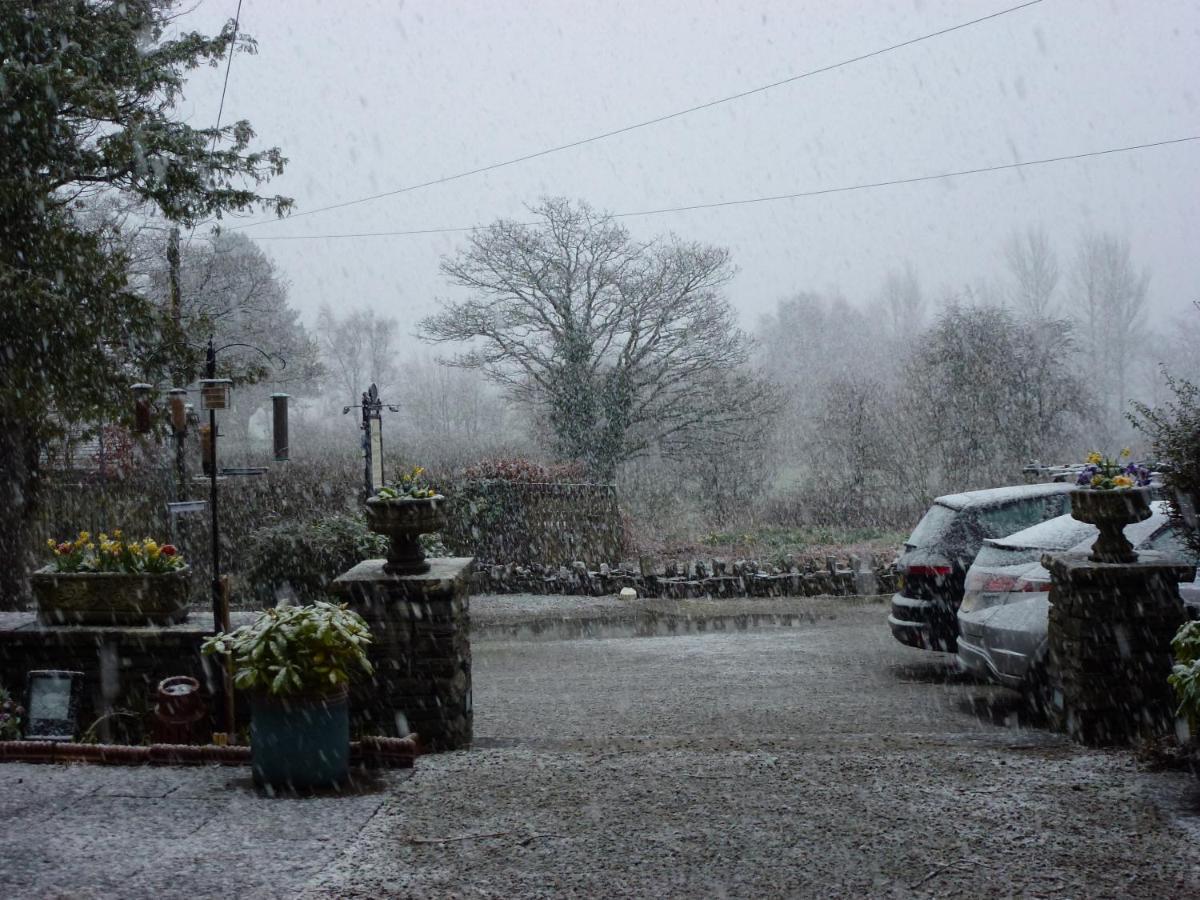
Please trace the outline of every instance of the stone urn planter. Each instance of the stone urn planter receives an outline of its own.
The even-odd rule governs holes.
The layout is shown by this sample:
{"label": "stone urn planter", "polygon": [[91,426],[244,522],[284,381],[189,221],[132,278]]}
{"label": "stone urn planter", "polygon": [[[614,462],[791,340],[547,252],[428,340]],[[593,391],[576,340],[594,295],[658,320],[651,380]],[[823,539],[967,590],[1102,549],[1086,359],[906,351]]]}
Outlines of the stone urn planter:
{"label": "stone urn planter", "polygon": [[1151,515],[1148,488],[1137,487],[1124,489],[1104,490],[1078,488],[1071,493],[1072,518],[1094,525],[1099,529],[1099,536],[1092,546],[1089,560],[1102,563],[1132,563],[1137,561],[1138,557],[1131,544],[1124,536],[1124,528],[1128,525],[1145,520]]}
{"label": "stone urn planter", "polygon": [[127,626],[168,625],[185,621],[190,610],[190,566],[166,572],[133,574],[113,572],[59,572],[52,566],[46,566],[32,574],[32,588],[36,600],[38,622],[43,625],[112,625]]}
{"label": "stone urn planter", "polygon": [[390,545],[384,571],[389,574],[407,575],[428,573],[430,567],[419,539],[420,535],[439,532],[447,526],[447,520],[444,508],[445,496],[438,494],[431,497],[421,498],[404,497],[394,498],[372,497],[366,501],[366,514],[368,529],[389,538]]}

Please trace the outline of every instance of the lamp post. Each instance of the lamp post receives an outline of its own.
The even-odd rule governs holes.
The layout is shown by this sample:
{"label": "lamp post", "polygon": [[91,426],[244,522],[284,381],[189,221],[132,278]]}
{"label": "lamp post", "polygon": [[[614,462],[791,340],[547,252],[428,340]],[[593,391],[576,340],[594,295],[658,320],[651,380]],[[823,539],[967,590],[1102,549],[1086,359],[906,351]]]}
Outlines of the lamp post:
{"label": "lamp post", "polygon": [[[361,410],[362,420],[360,427],[362,434],[361,440],[364,460],[364,500],[374,494],[383,484],[383,464],[381,427],[382,421],[381,413],[385,406],[390,412],[400,412],[400,407],[384,403],[380,400],[377,386],[374,382],[364,394],[358,406]],[[347,406],[342,409],[344,415],[349,413],[355,406]]]}

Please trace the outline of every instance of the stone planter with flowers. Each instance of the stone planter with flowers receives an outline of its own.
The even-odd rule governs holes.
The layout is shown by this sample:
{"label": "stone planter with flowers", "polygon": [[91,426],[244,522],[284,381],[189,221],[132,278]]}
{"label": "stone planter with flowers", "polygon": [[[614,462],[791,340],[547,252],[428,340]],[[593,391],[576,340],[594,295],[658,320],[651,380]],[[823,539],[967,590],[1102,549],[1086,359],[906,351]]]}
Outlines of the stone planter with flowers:
{"label": "stone planter with flowers", "polygon": [[1116,460],[1094,451],[1087,456],[1087,464],[1078,476],[1075,490],[1071,494],[1072,518],[1094,525],[1099,529],[1099,535],[1092,547],[1088,558],[1093,562],[1110,563],[1134,563],[1139,557],[1123,534],[1126,526],[1150,517],[1150,471],[1144,467],[1129,461],[1130,451],[1124,448]]}
{"label": "stone planter with flowers", "polygon": [[128,626],[167,625],[184,621],[190,610],[190,568],[173,545],[159,543],[148,537],[140,541],[126,541],[119,529],[110,536],[102,533],[94,540],[86,530],[72,541],[47,540],[53,555],[52,563],[33,573],[31,581],[37,607],[38,622],[43,625],[113,625]]}
{"label": "stone planter with flowers", "polygon": [[447,521],[444,509],[445,497],[423,482],[424,468],[415,466],[393,485],[383,488],[366,502],[367,525],[370,530],[388,537],[390,545],[383,571],[393,575],[411,575],[427,573],[430,569],[419,535],[439,532],[446,527]]}

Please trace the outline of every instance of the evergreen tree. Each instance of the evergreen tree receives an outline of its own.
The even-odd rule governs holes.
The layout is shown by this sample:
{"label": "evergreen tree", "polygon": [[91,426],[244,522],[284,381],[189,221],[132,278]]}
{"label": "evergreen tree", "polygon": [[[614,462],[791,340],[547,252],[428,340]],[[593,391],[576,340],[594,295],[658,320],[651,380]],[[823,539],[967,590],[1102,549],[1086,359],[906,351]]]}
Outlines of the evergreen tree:
{"label": "evergreen tree", "polygon": [[282,215],[291,202],[285,198],[259,196],[255,187],[283,170],[285,161],[277,149],[250,151],[254,133],[244,120],[219,128],[194,128],[174,118],[186,73],[203,64],[218,65],[232,47],[252,51],[254,43],[229,24],[213,37],[188,32],[168,41],[163,38],[174,4],[164,0],[41,0],[0,3],[0,502],[17,526],[0,529],[0,606],[19,606],[24,583],[25,526],[36,505],[41,450],[57,431],[72,423],[108,421],[127,414],[129,382],[153,378],[182,345],[153,302],[129,288],[126,258],[112,228],[85,214],[90,203],[117,192],[156,209],[169,220],[186,226],[264,204]]}

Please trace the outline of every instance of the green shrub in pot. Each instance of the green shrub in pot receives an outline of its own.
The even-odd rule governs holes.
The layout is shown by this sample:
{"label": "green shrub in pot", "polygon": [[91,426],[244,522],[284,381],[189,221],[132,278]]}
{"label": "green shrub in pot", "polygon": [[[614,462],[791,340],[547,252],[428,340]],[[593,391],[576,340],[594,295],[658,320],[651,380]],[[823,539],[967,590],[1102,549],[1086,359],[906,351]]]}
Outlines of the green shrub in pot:
{"label": "green shrub in pot", "polygon": [[1179,704],[1177,714],[1187,720],[1193,741],[1200,730],[1200,621],[1190,621],[1181,626],[1172,640],[1172,650],[1174,658],[1173,670],[1168,679],[1176,694]]}
{"label": "green shrub in pot", "polygon": [[336,785],[347,778],[349,759],[349,719],[347,685],[354,676],[370,676],[373,670],[366,649],[372,638],[364,620],[345,606],[321,601],[309,606],[286,606],[265,610],[252,624],[207,639],[202,652],[232,657],[235,687],[250,692],[252,767],[256,783],[298,789]]}

